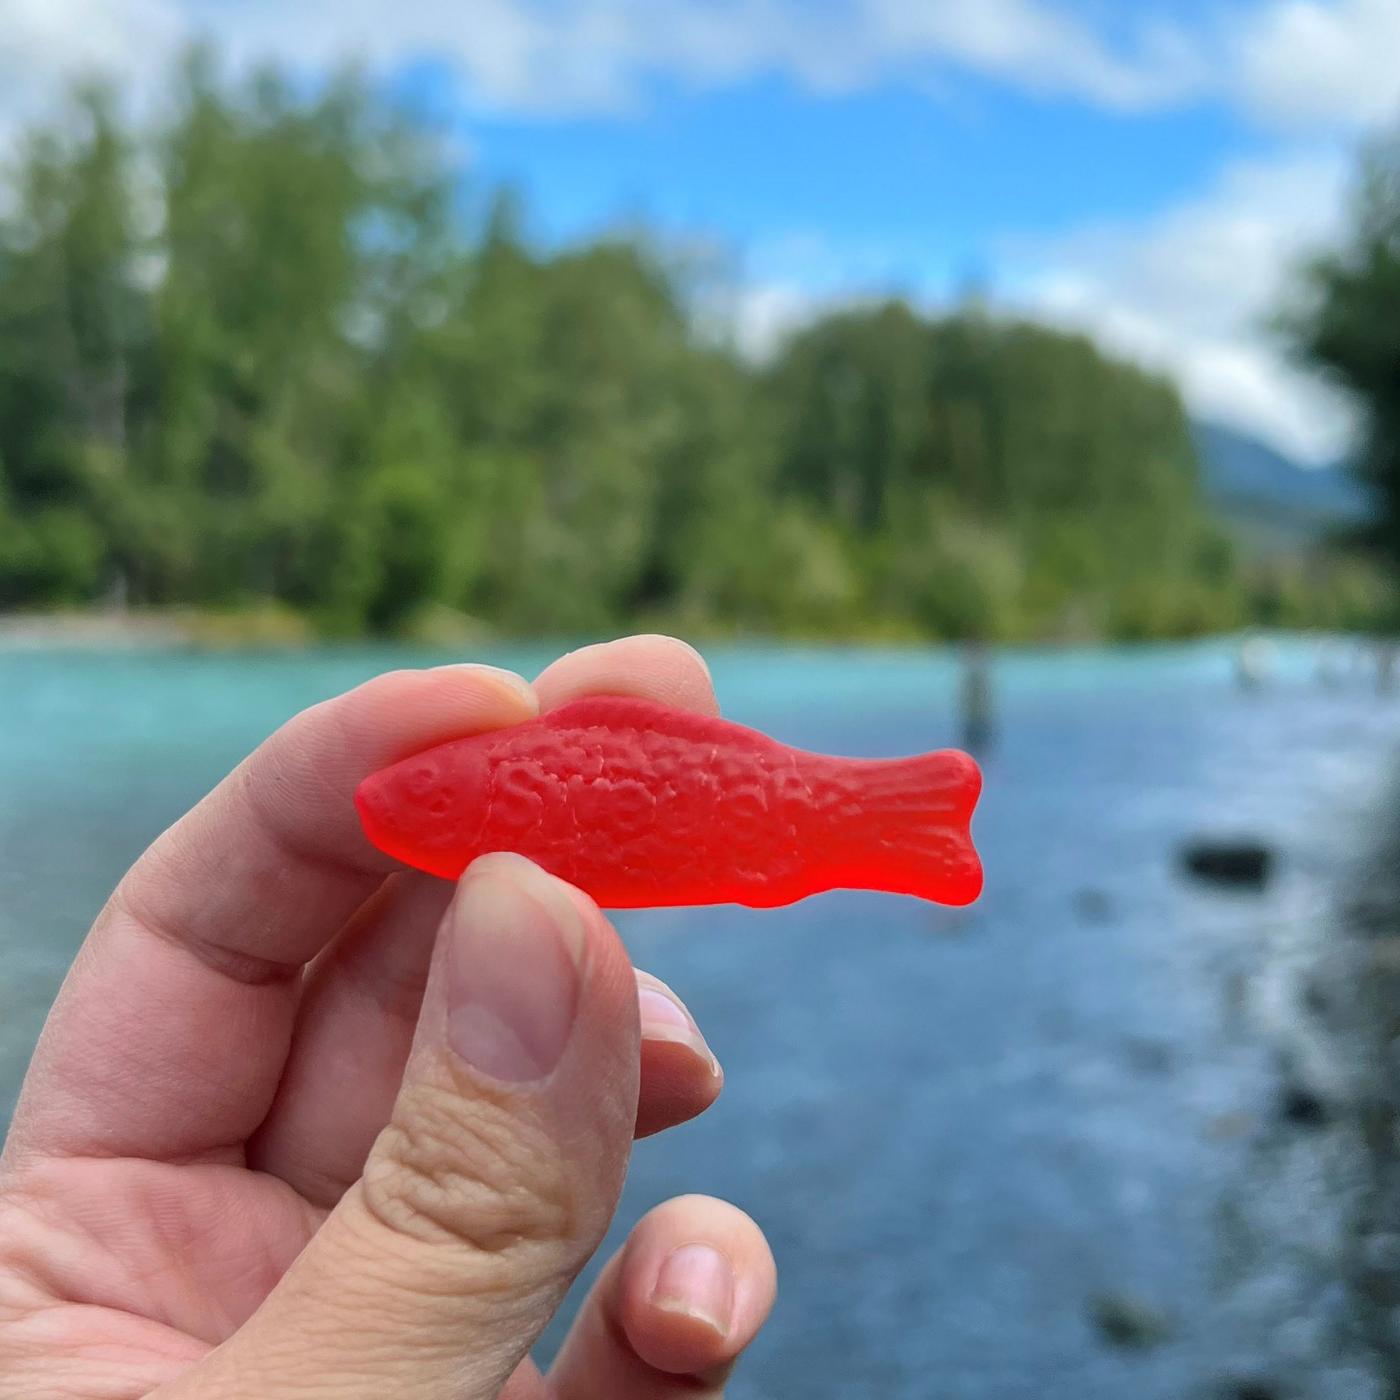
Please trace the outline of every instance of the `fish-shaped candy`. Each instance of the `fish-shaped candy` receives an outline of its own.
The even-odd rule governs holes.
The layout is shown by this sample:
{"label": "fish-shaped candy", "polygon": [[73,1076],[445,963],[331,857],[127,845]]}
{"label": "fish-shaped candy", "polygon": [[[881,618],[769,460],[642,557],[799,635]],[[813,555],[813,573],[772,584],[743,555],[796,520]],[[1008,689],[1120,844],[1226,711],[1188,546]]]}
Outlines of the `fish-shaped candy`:
{"label": "fish-shaped candy", "polygon": [[612,908],[726,903],[772,908],[835,888],[882,890],[962,906],[978,898],[984,877],[968,828],[982,783],[974,760],[951,749],[905,759],[861,760],[802,752],[740,725],[634,698],[602,697],[576,700],[531,722],[442,744],[376,773],[360,783],[355,799],[367,836],[379,849],[415,868],[454,879],[481,853],[518,852]]}

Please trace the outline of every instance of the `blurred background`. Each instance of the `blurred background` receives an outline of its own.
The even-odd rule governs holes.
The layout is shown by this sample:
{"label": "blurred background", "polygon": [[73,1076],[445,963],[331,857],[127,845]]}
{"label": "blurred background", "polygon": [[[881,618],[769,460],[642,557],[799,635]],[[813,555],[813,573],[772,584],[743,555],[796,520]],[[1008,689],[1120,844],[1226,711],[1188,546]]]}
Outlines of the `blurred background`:
{"label": "blurred background", "polygon": [[636,958],[684,994],[730,1074],[724,1101],[705,1119],[638,1148],[622,1220],[688,1189],[731,1196],[770,1230],[784,1294],[734,1396],[1394,1400],[1400,1385],[1400,593],[1400,0],[519,0],[206,3],[201,0],[0,0],[0,1123],[64,968],[113,882],[150,839],[291,712],[386,668],[469,656],[531,671],[579,640],[660,628],[705,645],[727,713],[808,748],[883,755],[966,742],[985,760],[985,900],[960,914],[881,896],[831,895],[790,909],[639,912],[619,921]]}

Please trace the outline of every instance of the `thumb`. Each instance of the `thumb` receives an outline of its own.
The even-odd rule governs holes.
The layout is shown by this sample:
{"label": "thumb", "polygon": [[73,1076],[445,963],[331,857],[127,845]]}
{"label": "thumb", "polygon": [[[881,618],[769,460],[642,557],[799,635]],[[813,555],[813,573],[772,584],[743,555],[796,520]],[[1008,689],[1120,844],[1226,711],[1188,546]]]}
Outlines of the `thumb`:
{"label": "thumb", "polygon": [[556,1311],[572,1279],[602,1240],[617,1203],[635,1122],[639,1053],[635,980],[616,933],[587,898],[518,856],[496,855],[479,860],[465,873],[440,932],[413,1049],[393,1114],[356,1183],[250,1321],[188,1376],[189,1396],[357,1400],[409,1394],[417,1400],[492,1400]]}

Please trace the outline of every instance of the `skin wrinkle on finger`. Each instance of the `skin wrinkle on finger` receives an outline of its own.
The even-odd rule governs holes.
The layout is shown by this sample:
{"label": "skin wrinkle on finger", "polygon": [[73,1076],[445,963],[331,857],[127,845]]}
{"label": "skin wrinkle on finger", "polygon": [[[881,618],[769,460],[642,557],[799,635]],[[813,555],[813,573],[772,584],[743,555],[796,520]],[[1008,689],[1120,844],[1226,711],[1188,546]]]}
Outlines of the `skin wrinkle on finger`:
{"label": "skin wrinkle on finger", "polygon": [[[122,920],[177,952],[195,959],[211,971],[234,982],[252,988],[272,986],[299,978],[305,972],[302,961],[287,961],[255,956],[209,941],[193,928],[174,929],[159,918],[142,910],[136,902],[140,897],[136,892],[119,888],[105,916],[100,916],[96,927],[105,929],[111,921]],[[367,882],[366,887],[372,894],[374,886]]]}
{"label": "skin wrinkle on finger", "polygon": [[[255,1308],[318,1228],[323,1218],[286,1188],[266,1181],[252,1184],[240,1167],[183,1168],[120,1158],[99,1164],[70,1159],[8,1174],[4,1185],[5,1225],[0,1254],[9,1270],[26,1261],[47,1305],[87,1306],[131,1313],[210,1345],[223,1341]],[[178,1240],[184,1258],[173,1270],[169,1246]]]}
{"label": "skin wrinkle on finger", "polygon": [[552,1241],[572,1236],[578,1228],[579,1210],[574,1186],[551,1154],[547,1125],[530,1121],[517,1104],[499,1103],[482,1112],[466,1138],[451,1115],[452,1090],[439,1090],[436,1110],[425,1088],[399,1122],[387,1129],[353,1194],[368,1214],[393,1237],[469,1250],[476,1266],[503,1258],[510,1265],[522,1249],[549,1248]]}
{"label": "skin wrinkle on finger", "polygon": [[60,1304],[7,1323],[0,1321],[0,1400],[136,1400],[168,1393],[161,1387],[174,1382],[209,1350],[157,1324],[133,1318],[115,1320],[101,1309]]}

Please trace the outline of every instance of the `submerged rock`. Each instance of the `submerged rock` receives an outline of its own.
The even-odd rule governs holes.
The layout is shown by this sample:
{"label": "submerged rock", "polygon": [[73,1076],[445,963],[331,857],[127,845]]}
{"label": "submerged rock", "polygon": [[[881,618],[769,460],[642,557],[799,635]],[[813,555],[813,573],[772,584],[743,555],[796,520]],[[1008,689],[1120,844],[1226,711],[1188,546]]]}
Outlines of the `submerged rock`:
{"label": "submerged rock", "polygon": [[1175,1058],[1171,1045],[1163,1041],[1146,1037],[1129,1037],[1124,1045],[1126,1059],[1130,1068],[1140,1075],[1149,1076],[1165,1075],[1172,1070]]}
{"label": "submerged rock", "polygon": [[1227,1379],[1216,1392],[1221,1400],[1284,1400],[1284,1393],[1272,1380],[1261,1377],[1242,1377]]}
{"label": "submerged rock", "polygon": [[1309,1088],[1295,1084],[1286,1087],[1280,1099],[1279,1114],[1284,1121],[1295,1126],[1307,1128],[1319,1128],[1327,1126],[1333,1115],[1326,1102]]}
{"label": "submerged rock", "polygon": [[1083,888],[1074,895],[1074,908],[1080,919],[1087,923],[1105,923],[1113,917],[1114,907],[1110,897],[1104,890],[1093,888]]}
{"label": "submerged rock", "polygon": [[1275,857],[1271,848],[1259,841],[1246,838],[1233,839],[1195,838],[1182,847],[1179,857],[1182,867],[1187,874],[1201,881],[1251,889],[1262,889],[1268,884],[1273,872]]}
{"label": "submerged rock", "polygon": [[1098,1295],[1092,1300],[1091,1315],[1096,1328],[1105,1341],[1122,1349],[1143,1350],[1160,1345],[1171,1336],[1171,1324],[1163,1312],[1141,1299],[1125,1293],[1112,1292]]}

